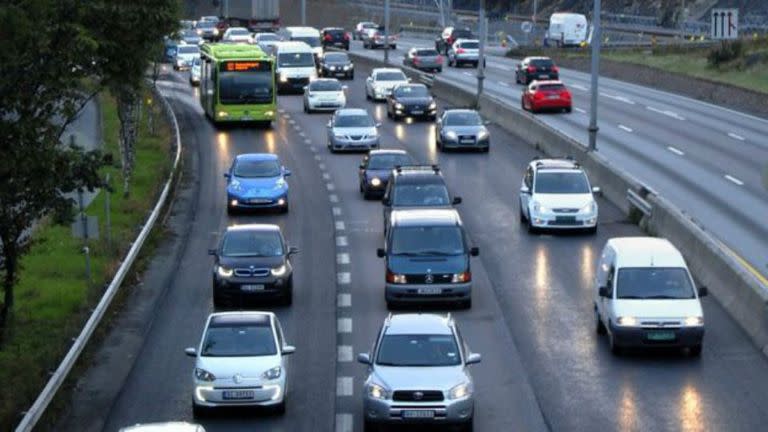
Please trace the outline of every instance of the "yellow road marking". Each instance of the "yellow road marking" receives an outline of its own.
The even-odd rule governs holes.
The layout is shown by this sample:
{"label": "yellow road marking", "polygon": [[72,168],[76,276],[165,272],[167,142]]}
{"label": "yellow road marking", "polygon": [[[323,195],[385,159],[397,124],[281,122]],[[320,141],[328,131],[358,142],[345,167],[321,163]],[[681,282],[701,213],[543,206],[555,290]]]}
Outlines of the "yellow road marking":
{"label": "yellow road marking", "polygon": [[738,254],[720,241],[721,246],[726,250],[745,268],[756,278],[765,286],[768,287],[768,279]]}

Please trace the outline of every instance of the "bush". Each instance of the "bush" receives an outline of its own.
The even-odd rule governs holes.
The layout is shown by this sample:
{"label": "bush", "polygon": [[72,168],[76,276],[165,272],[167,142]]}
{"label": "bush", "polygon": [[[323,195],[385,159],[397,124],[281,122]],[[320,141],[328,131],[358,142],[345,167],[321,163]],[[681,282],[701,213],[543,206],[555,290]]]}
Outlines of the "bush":
{"label": "bush", "polygon": [[721,44],[710,51],[707,58],[709,64],[713,67],[718,67],[725,63],[727,63],[740,58],[743,56],[745,51],[743,42],[737,39],[732,41],[724,40]]}

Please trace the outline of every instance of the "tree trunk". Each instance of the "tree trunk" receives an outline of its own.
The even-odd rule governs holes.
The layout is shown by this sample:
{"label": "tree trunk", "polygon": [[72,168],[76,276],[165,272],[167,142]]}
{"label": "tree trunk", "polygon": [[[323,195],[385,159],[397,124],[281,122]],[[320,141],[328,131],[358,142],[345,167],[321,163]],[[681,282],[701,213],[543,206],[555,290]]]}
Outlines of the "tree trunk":
{"label": "tree trunk", "polygon": [[137,136],[138,126],[137,120],[138,110],[138,98],[136,92],[131,89],[125,89],[118,97],[118,115],[120,122],[119,144],[121,156],[121,164],[123,179],[123,192],[126,197],[130,195],[130,183],[135,161],[135,144]]}
{"label": "tree trunk", "polygon": [[17,249],[14,242],[3,246],[3,263],[4,275],[2,283],[4,292],[2,309],[0,309],[0,340],[2,340],[2,336],[12,308],[14,301],[14,288],[16,281],[16,277],[18,264]]}

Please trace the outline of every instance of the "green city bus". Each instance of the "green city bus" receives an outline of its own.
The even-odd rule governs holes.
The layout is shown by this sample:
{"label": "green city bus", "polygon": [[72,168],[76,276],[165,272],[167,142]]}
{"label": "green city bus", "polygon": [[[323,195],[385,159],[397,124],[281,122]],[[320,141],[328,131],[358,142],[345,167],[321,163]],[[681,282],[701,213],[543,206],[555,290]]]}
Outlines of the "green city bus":
{"label": "green city bus", "polygon": [[247,45],[214,43],[216,44],[204,44],[201,49],[201,61],[200,102],[206,114],[215,124],[227,122],[255,122],[269,126],[275,118],[277,110],[277,103],[275,87],[274,60],[257,46]]}

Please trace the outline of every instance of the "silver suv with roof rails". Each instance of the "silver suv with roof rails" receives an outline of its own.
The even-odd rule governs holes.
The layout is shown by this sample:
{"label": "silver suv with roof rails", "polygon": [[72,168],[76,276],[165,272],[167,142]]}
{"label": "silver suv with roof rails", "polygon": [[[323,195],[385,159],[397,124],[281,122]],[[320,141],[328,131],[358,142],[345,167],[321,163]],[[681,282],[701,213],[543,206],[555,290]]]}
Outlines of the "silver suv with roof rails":
{"label": "silver suv with roof rails", "polygon": [[451,315],[423,314],[390,314],[385,320],[375,341],[371,353],[358,354],[358,361],[368,367],[363,393],[364,417],[364,432],[370,432],[382,425],[422,424],[446,426],[458,426],[465,431],[473,431],[474,407],[474,382],[467,366],[481,362],[481,355],[470,351]]}
{"label": "silver suv with roof rails", "polygon": [[544,229],[563,229],[567,230],[582,229],[594,234],[597,230],[598,208],[594,195],[602,193],[600,188],[591,186],[586,174],[577,162],[569,158],[561,159],[535,159],[528,164],[520,189],[520,222],[528,227],[529,233]]}
{"label": "silver suv with roof rails", "polygon": [[391,216],[391,224],[384,242],[384,248],[377,249],[377,256],[386,259],[385,294],[387,306],[391,308],[400,304],[409,304],[443,302],[457,303],[464,308],[471,308],[472,276],[470,262],[470,257],[479,255],[479,248],[470,246],[467,235],[458,212],[454,209],[395,210]]}

